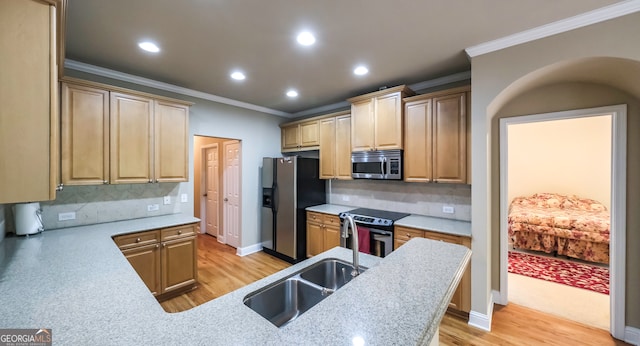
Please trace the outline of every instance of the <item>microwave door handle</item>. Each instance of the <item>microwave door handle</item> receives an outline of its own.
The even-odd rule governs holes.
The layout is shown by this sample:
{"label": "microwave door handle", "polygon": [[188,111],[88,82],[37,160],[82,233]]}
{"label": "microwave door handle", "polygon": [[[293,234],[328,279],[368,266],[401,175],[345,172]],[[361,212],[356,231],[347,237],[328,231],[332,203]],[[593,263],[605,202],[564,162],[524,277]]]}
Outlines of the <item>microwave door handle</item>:
{"label": "microwave door handle", "polygon": [[381,173],[383,177],[386,177],[386,171],[385,173],[386,167],[386,157],[383,157],[381,161]]}

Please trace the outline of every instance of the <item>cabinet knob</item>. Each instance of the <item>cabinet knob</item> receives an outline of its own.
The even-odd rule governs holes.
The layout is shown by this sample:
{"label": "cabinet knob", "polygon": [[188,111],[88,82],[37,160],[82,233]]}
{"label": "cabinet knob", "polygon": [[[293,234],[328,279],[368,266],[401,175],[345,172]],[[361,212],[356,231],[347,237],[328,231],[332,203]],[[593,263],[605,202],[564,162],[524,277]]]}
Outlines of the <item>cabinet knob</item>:
{"label": "cabinet knob", "polygon": [[182,234],[182,230],[178,230],[178,232],[177,232],[179,235]]}
{"label": "cabinet knob", "polygon": [[141,238],[137,238],[136,241],[138,244],[141,240]]}
{"label": "cabinet knob", "polygon": [[159,183],[159,180],[157,179],[156,178],[155,183]]}
{"label": "cabinet knob", "polygon": [[150,179],[149,178],[148,183],[153,183],[153,181],[154,180]]}
{"label": "cabinet knob", "polygon": [[159,246],[157,243],[155,246],[156,249],[160,247]]}
{"label": "cabinet knob", "polygon": [[165,247],[166,247],[166,243],[162,243],[162,246]]}
{"label": "cabinet knob", "polygon": [[55,190],[58,191],[63,191],[64,186],[65,185],[61,183],[59,184],[58,185]]}
{"label": "cabinet knob", "polygon": [[409,238],[411,238],[411,235],[407,233],[406,236]]}

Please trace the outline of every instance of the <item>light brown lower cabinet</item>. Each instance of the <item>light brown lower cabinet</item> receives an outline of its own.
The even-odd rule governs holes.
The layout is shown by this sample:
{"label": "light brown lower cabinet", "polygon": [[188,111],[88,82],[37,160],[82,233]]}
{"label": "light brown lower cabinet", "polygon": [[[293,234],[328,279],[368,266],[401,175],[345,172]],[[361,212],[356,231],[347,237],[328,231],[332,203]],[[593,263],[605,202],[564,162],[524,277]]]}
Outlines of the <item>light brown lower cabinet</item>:
{"label": "light brown lower cabinet", "polygon": [[307,228],[307,257],[312,257],[330,249],[340,245],[340,221],[338,216],[322,213],[308,211],[306,224]]}
{"label": "light brown lower cabinet", "polygon": [[160,300],[164,299],[194,288],[197,283],[197,238],[194,224],[180,226],[116,236],[114,240],[125,256],[154,296]]}
{"label": "light brown lower cabinet", "polygon": [[[401,246],[411,239],[416,237],[432,239],[465,246],[471,248],[471,240],[469,237],[452,235],[401,226],[395,226],[394,231],[394,250]],[[469,265],[464,273],[462,278],[453,296],[449,305],[449,311],[467,316],[470,311],[471,301],[471,269]]]}

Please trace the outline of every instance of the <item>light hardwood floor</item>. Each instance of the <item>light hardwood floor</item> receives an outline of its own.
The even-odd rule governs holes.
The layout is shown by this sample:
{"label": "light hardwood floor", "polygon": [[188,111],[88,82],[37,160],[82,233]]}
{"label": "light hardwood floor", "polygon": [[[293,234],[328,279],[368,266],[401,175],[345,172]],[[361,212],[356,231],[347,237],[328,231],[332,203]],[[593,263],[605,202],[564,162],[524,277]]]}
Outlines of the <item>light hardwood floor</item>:
{"label": "light hardwood floor", "polygon": [[[440,328],[440,345],[605,345],[627,345],[626,343],[613,339],[607,331],[580,324],[513,304],[504,307],[496,305],[493,316],[492,331],[488,333],[469,326],[465,320],[449,314],[445,315]],[[288,263],[261,252],[243,257],[235,256],[235,249],[217,242],[215,238],[208,235],[198,235],[198,261],[199,287],[193,291],[161,303],[164,309],[169,312],[184,311],[230,292],[243,286],[288,267]]]}

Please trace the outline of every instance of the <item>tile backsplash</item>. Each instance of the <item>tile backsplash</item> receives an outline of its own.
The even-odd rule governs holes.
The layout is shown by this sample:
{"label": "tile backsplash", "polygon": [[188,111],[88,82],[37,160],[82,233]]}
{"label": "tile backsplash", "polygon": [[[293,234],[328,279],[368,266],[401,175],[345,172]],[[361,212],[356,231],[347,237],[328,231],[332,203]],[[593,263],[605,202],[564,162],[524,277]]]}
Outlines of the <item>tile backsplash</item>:
{"label": "tile backsplash", "polygon": [[[44,229],[52,229],[84,225],[116,221],[171,214],[180,213],[182,204],[188,205],[180,202],[180,195],[187,192],[188,184],[174,183],[162,183],[158,184],[133,184],[82,186],[65,186],[63,191],[58,191],[56,200],[47,202],[41,202]],[[58,221],[58,213],[75,212],[75,220]],[[157,204],[160,209],[156,211],[148,211],[147,206]],[[164,205],[164,196],[170,196],[171,204]]]}
{"label": "tile backsplash", "polygon": [[[328,198],[329,203],[350,206],[385,210],[467,221],[471,221],[471,186],[460,184],[416,183],[406,183],[401,181],[357,180],[350,181],[346,180],[334,180],[327,182]],[[453,207],[454,213],[442,213],[443,206]]]}

